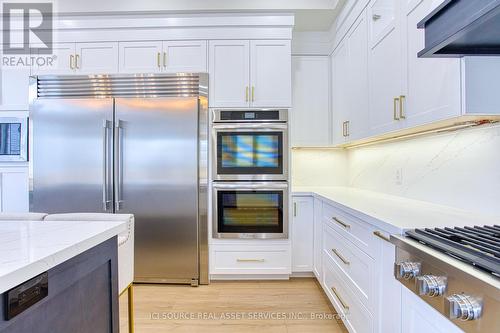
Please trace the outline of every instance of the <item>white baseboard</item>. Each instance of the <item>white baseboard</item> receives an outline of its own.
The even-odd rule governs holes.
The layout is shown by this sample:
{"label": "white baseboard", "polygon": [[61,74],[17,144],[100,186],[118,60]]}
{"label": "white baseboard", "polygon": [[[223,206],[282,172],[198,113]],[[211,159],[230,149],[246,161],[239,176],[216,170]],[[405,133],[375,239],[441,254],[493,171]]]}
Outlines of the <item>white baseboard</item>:
{"label": "white baseboard", "polygon": [[280,280],[289,280],[290,276],[289,274],[233,274],[229,275],[217,274],[210,274],[210,281],[225,280]]}
{"label": "white baseboard", "polygon": [[310,278],[315,277],[314,273],[312,272],[292,272],[291,276],[289,277],[296,278]]}

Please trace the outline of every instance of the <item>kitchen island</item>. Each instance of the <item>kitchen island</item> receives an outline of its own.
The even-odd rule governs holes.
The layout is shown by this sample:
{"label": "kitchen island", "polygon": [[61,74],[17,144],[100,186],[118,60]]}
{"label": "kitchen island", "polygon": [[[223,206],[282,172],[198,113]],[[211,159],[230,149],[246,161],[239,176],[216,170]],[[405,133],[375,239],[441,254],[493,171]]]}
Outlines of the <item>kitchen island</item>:
{"label": "kitchen island", "polygon": [[88,332],[118,332],[118,287],[117,264],[117,235],[126,230],[126,222],[54,221],[0,221],[0,333],[35,332],[43,333]]}

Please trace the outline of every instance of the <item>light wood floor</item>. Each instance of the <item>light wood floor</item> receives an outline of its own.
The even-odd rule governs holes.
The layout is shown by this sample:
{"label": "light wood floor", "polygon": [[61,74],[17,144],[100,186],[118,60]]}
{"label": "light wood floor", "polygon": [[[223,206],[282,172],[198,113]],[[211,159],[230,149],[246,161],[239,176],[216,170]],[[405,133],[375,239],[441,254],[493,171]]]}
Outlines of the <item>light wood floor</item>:
{"label": "light wood floor", "polygon": [[[299,278],[288,281],[240,281],[214,282],[209,285],[195,288],[187,286],[139,285],[134,286],[136,333],[180,332],[193,333],[224,333],[228,332],[249,333],[296,333],[321,333],[325,332],[336,333],[348,332],[343,325],[332,319],[334,312],[316,280],[309,278]],[[121,333],[127,332],[127,297],[126,293],[120,297],[120,315]],[[330,315],[330,318],[318,319],[320,315]],[[311,319],[311,314],[315,315],[316,319]]]}

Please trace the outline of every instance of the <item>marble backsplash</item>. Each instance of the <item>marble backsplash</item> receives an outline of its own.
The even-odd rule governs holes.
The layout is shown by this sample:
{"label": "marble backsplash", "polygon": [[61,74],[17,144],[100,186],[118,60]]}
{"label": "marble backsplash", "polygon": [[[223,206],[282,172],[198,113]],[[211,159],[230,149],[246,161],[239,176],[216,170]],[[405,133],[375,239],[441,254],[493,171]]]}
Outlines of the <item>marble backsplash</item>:
{"label": "marble backsplash", "polygon": [[[500,215],[500,125],[494,125],[426,136],[405,140],[362,147],[343,151],[316,151],[298,150],[293,152],[293,166],[300,165],[292,174],[292,184],[309,185],[344,185],[441,204],[490,215]],[[345,170],[337,164],[344,160],[346,164]],[[346,177],[346,181],[342,182],[342,177]],[[335,161],[335,166],[330,165]]]}
{"label": "marble backsplash", "polygon": [[293,186],[347,186],[348,179],[347,168],[347,155],[344,150],[328,149],[293,149],[291,155],[291,177]]}

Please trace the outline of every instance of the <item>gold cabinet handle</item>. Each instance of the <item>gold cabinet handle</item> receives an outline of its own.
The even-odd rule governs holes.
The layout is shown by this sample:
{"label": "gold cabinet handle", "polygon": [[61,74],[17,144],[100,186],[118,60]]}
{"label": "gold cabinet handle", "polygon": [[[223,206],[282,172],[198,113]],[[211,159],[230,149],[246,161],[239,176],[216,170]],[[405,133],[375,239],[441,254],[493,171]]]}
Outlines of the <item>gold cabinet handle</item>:
{"label": "gold cabinet handle", "polygon": [[406,119],[406,117],[404,107],[406,96],[402,95],[399,98],[400,117],[402,119]]}
{"label": "gold cabinet handle", "polygon": [[251,97],[252,102],[256,101],[255,100],[255,88],[256,87],[252,86]]}
{"label": "gold cabinet handle", "polygon": [[332,217],[332,220],[338,224],[346,229],[350,229],[351,226],[349,224],[345,223],[336,217]]}
{"label": "gold cabinet handle", "polygon": [[344,256],[339,253],[337,249],[332,249],[332,252],[346,265],[350,265],[350,263],[347,259],[346,260]]}
{"label": "gold cabinet handle", "polygon": [[396,98],[394,98],[393,110],[394,114],[393,113],[394,120],[399,121],[400,119],[400,118],[397,111],[399,99],[397,96]]}
{"label": "gold cabinet handle", "polygon": [[80,58],[79,54],[76,54],[75,57],[75,68],[78,69],[79,69],[79,64],[78,66],[79,60],[79,56]]}
{"label": "gold cabinet handle", "polygon": [[349,310],[349,306],[347,304],[338,293],[335,287],[331,287],[331,289],[334,294],[341,304],[344,309],[344,310],[348,311]]}
{"label": "gold cabinet handle", "polygon": [[294,201],[293,212],[295,218],[297,215],[297,205]]}
{"label": "gold cabinet handle", "polygon": [[74,60],[74,55],[70,55],[70,62],[69,60],[70,69],[74,70],[72,69],[74,69],[74,64],[73,66]]}
{"label": "gold cabinet handle", "polygon": [[346,121],[346,137],[349,137],[350,135],[350,121]]}
{"label": "gold cabinet handle", "polygon": [[266,260],[262,259],[239,259],[238,257],[237,262],[263,262]]}
{"label": "gold cabinet handle", "polygon": [[246,86],[245,91],[245,101],[248,102],[249,100],[249,88],[250,87]]}
{"label": "gold cabinet handle", "polygon": [[383,234],[382,232],[378,231],[374,231],[373,234],[377,237],[387,242],[391,243],[390,239]]}
{"label": "gold cabinet handle", "polygon": [[165,67],[166,69],[167,65],[167,53],[165,52],[163,52],[163,67]]}
{"label": "gold cabinet handle", "polygon": [[160,57],[161,59],[161,53],[159,52],[157,52],[157,64],[158,68],[161,68],[161,62]]}
{"label": "gold cabinet handle", "polygon": [[344,121],[342,125],[343,137],[346,137],[347,136],[346,131],[346,122]]}

